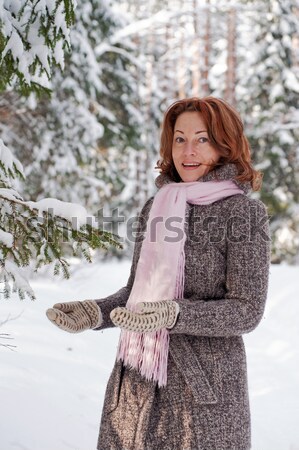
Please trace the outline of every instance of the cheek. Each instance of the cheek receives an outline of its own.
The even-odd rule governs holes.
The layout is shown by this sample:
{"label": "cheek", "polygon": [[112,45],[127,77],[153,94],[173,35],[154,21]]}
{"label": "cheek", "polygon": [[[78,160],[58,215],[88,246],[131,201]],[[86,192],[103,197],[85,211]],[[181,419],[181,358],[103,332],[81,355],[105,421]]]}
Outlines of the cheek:
{"label": "cheek", "polygon": [[175,164],[176,162],[177,161],[179,157],[179,153],[173,148],[172,150],[172,154],[170,155],[172,155],[172,159]]}
{"label": "cheek", "polygon": [[212,147],[209,147],[208,151],[207,152],[207,156],[215,161],[217,161],[218,160],[220,156],[217,150]]}
{"label": "cheek", "polygon": [[172,155],[172,161],[175,168],[178,173],[179,173],[180,175],[181,167],[179,156],[177,152],[173,152]]}

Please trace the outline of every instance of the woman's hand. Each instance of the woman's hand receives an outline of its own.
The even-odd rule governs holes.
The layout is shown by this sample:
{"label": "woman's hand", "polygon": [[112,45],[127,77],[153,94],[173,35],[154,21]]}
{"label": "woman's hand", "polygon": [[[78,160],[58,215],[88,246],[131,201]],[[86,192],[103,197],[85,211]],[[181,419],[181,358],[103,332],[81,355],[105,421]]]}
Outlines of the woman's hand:
{"label": "woman's hand", "polygon": [[51,322],[63,330],[72,333],[77,333],[86,330],[100,327],[102,320],[102,314],[100,308],[94,300],[87,300],[83,301],[78,301],[62,303],[58,303],[46,311],[46,315]]}
{"label": "woman's hand", "polygon": [[150,302],[141,302],[137,304],[137,312],[134,312],[124,307],[118,307],[112,310],[110,314],[110,317],[114,325],[129,331],[140,332],[147,332],[156,331],[163,328],[171,329],[176,322],[179,311],[179,305],[175,301],[163,300],[164,301]]}

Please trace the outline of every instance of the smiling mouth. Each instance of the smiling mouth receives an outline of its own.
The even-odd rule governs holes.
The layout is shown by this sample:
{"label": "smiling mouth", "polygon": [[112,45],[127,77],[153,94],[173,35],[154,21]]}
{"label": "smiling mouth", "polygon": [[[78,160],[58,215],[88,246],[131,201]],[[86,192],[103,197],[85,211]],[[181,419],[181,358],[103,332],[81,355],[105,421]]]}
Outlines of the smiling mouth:
{"label": "smiling mouth", "polygon": [[182,163],[182,166],[185,168],[196,168],[200,166],[202,164],[198,163]]}

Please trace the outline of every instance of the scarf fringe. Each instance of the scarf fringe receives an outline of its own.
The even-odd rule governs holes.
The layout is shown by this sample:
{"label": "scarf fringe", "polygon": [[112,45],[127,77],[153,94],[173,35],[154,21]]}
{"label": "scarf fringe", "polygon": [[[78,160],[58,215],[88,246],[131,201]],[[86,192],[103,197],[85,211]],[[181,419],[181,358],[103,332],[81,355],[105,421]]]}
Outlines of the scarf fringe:
{"label": "scarf fringe", "polygon": [[184,247],[182,247],[182,249],[178,264],[178,269],[176,283],[175,294],[175,298],[182,299],[184,296],[184,290],[185,278],[184,274],[185,262],[185,256]]}
{"label": "scarf fringe", "polygon": [[169,344],[169,333],[165,328],[158,331],[149,333],[129,332],[125,330],[122,330],[117,353],[117,359],[125,362],[125,364],[131,368],[138,370],[148,381],[157,381],[159,387],[166,386],[167,382],[167,367]]}

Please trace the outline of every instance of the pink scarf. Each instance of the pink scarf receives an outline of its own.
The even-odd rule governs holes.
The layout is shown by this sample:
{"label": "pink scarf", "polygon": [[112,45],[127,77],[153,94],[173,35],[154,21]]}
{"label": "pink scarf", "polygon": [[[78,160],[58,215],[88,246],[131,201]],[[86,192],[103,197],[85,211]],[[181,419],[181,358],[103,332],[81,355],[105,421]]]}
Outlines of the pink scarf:
{"label": "pink scarf", "polygon": [[[245,193],[231,180],[218,181],[174,183],[165,184],[156,194],[150,212],[145,236],[142,245],[133,285],[126,307],[134,312],[137,302],[182,299],[184,294],[184,273],[185,259],[184,248],[186,237],[184,229],[186,202],[199,205],[208,205],[220,199],[234,195]],[[117,360],[123,360],[125,365],[136,369],[148,380],[153,380],[158,382],[159,387],[167,385],[167,365],[169,342],[169,332],[165,328],[154,332],[144,333],[121,331],[117,354]]]}

